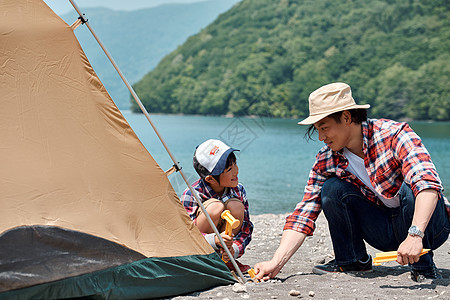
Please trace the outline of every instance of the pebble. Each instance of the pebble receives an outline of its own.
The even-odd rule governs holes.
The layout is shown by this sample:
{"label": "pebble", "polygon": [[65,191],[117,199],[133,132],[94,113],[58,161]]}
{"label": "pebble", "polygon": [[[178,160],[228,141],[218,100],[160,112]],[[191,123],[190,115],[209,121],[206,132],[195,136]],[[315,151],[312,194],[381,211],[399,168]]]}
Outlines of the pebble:
{"label": "pebble", "polygon": [[314,291],[310,291],[309,294],[310,297],[314,297],[315,296],[315,292]]}
{"label": "pebble", "polygon": [[245,285],[239,283],[235,283],[232,288],[233,291],[237,293],[241,293],[245,292],[246,294],[247,290],[247,289]]}
{"label": "pebble", "polygon": [[290,290],[289,293],[290,296],[299,296],[300,295],[300,291],[296,290]]}

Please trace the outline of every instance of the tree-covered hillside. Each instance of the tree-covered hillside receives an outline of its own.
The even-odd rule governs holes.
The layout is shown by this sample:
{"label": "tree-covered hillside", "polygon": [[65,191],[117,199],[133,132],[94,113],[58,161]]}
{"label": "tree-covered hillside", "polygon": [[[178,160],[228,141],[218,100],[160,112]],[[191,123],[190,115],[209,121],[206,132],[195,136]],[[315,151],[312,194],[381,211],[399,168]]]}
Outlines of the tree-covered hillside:
{"label": "tree-covered hillside", "polygon": [[[450,17],[448,0],[386,0],[382,1],[364,0],[343,1],[327,0],[243,0],[227,12],[221,15],[209,26],[196,35],[191,37],[181,46],[162,60],[157,67],[134,86],[138,94],[149,112],[196,114],[216,114],[257,115],[281,117],[305,117],[308,113],[308,96],[315,89],[330,82],[341,81],[350,83],[357,103],[371,103],[370,116],[398,119],[435,120],[450,120]],[[139,111],[135,104],[132,109]]]}
{"label": "tree-covered hillside", "polygon": [[[149,8],[132,11],[116,11],[104,8],[87,7],[82,9],[90,23],[129,81],[135,83],[156,66],[161,59],[181,44],[190,36],[197,33],[209,24],[221,13],[229,9],[238,0],[209,0],[195,3],[183,4],[167,4]],[[130,109],[129,92],[117,73],[87,28],[80,26],[75,33],[94,68],[108,91],[120,109]],[[74,10],[62,16],[68,24],[72,24],[78,17]]]}

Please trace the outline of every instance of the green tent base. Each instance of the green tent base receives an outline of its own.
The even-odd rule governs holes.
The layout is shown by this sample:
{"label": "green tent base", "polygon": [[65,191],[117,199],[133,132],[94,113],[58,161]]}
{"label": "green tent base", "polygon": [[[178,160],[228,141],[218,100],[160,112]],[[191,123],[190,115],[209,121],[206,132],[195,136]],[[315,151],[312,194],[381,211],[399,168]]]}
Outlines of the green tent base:
{"label": "green tent base", "polygon": [[63,299],[81,297],[88,297],[94,299],[139,299],[165,297],[189,293],[219,285],[226,285],[236,282],[232,275],[217,253],[214,252],[208,255],[197,255],[176,257],[148,258],[131,263],[95,272],[16,290],[0,293],[0,299]]}

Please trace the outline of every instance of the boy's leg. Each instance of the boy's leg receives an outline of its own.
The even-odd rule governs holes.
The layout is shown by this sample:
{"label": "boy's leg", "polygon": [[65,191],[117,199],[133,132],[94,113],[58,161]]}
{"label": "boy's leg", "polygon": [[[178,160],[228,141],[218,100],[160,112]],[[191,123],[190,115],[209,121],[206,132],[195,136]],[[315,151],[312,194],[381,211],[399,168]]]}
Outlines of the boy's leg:
{"label": "boy's leg", "polygon": [[392,226],[390,210],[381,207],[373,203],[364,196],[357,186],[339,178],[334,177],[327,180],[324,184],[321,191],[322,207],[328,222],[337,264],[343,266],[352,264],[359,261],[363,261],[367,260],[367,253],[364,240],[374,247],[383,251],[396,250],[398,246]]}
{"label": "boy's leg", "polygon": [[[220,230],[223,224],[222,220],[221,215],[224,209],[224,204],[220,200],[212,198],[202,203],[217,228]],[[194,221],[201,233],[212,233],[214,232],[209,223],[206,216],[203,213],[199,207],[197,213],[197,217]]]}
{"label": "boy's leg", "polygon": [[239,199],[235,198],[230,198],[232,199],[228,199],[225,203],[225,209],[228,209],[233,217],[240,221],[239,226],[233,229],[233,234],[236,235],[238,234],[242,226],[244,218],[244,212],[245,208],[243,204]]}
{"label": "boy's leg", "polygon": [[[448,216],[445,207],[443,196],[440,195],[435,209],[424,233],[423,246],[426,249],[430,249],[434,250],[441,246],[448,238],[450,228]],[[394,220],[394,228],[401,244],[406,238],[408,229],[411,225],[415,207],[415,197],[411,189],[408,184],[404,183],[403,184],[399,191],[401,209],[398,216]],[[431,250],[429,253],[421,256],[418,262],[411,265],[412,269],[420,271],[434,268],[433,253]]]}

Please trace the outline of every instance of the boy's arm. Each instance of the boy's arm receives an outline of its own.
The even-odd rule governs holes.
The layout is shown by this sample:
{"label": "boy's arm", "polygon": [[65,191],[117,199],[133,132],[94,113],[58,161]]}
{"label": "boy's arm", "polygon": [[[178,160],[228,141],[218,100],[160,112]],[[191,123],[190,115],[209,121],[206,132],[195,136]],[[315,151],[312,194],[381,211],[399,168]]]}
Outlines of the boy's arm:
{"label": "boy's arm", "polygon": [[245,189],[241,184],[240,189],[241,202],[242,200],[244,207],[244,216],[243,223],[239,232],[235,237],[233,245],[234,253],[234,258],[237,258],[243,255],[246,247],[250,243],[252,236],[253,228],[254,228],[253,224],[250,220],[249,213],[249,206]]}

